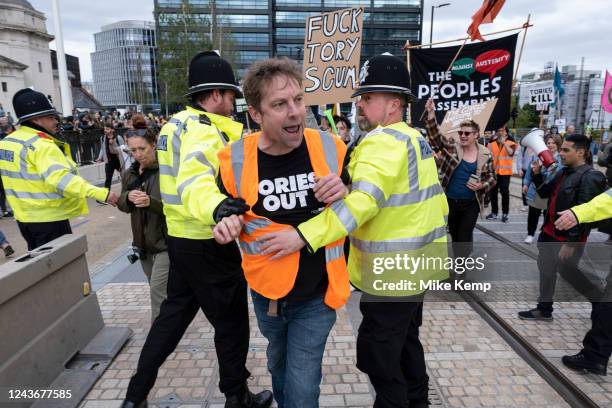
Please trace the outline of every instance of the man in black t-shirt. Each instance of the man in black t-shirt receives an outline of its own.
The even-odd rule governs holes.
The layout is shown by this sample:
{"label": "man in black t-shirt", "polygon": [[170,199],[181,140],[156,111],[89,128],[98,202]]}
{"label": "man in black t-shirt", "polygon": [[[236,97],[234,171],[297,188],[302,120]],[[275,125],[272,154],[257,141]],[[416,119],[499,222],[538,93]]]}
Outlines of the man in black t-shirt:
{"label": "man in black t-shirt", "polygon": [[[264,216],[277,223],[290,225],[294,227],[318,214],[326,206],[316,198],[313,190],[314,182],[314,174],[305,140],[304,138],[301,144],[295,149],[285,154],[279,155],[268,154],[258,149],[258,164],[259,178],[258,201],[253,207],[253,212],[258,215]],[[294,286],[284,300],[297,301],[307,301],[320,296],[324,293],[327,287],[327,275],[325,271],[325,257],[323,249],[311,254],[304,247],[300,253],[300,260],[298,272]],[[289,194],[283,193],[287,188],[298,191]]]}
{"label": "man in black t-shirt", "polygon": [[[272,257],[266,258],[267,252],[258,249],[270,228],[294,227],[320,213],[325,205],[343,197],[347,190],[338,174],[346,151],[344,143],[332,135],[305,128],[306,113],[301,86],[302,71],[294,62],[285,58],[260,61],[251,66],[245,77],[243,87],[251,116],[261,127],[263,132],[248,136],[226,148],[219,156],[224,193],[245,199],[252,209],[243,216],[214,217],[218,223],[213,232],[219,243],[226,243],[238,237],[241,230],[240,241],[243,253],[243,268],[251,290],[254,307],[260,330],[269,342],[267,353],[274,395],[279,408],[301,408],[318,407],[319,387],[321,379],[321,365],[327,337],[336,319],[335,309],[343,305],[349,294],[348,274],[342,251],[342,240],[331,248],[323,248],[313,253],[305,248],[295,254],[279,258]],[[332,173],[322,178],[331,180],[324,189],[314,191],[315,173],[320,174],[323,162]],[[240,170],[232,168],[233,164],[242,155]],[[257,192],[252,186],[257,182]]]}

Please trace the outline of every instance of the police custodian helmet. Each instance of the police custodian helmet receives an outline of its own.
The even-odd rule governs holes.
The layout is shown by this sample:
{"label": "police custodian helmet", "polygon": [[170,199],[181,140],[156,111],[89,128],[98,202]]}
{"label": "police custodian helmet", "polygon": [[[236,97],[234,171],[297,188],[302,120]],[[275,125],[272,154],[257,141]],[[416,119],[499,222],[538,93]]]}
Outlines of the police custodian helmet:
{"label": "police custodian helmet", "polygon": [[366,93],[375,92],[388,92],[404,94],[410,99],[414,99],[414,96],[410,90],[410,75],[405,62],[401,59],[387,53],[375,56],[365,62],[361,69],[359,86],[351,97],[355,97]]}
{"label": "police custodian helmet", "polygon": [[226,89],[233,90],[238,96],[242,95],[240,87],[237,85],[231,65],[214,51],[205,51],[194,56],[190,63],[188,81],[189,88],[186,96],[190,96],[205,91],[216,89]]}
{"label": "police custodian helmet", "polygon": [[25,88],[18,91],[13,97],[13,105],[14,111],[20,124],[34,118],[53,115],[55,116],[59,114],[46,96],[42,93],[29,88]]}

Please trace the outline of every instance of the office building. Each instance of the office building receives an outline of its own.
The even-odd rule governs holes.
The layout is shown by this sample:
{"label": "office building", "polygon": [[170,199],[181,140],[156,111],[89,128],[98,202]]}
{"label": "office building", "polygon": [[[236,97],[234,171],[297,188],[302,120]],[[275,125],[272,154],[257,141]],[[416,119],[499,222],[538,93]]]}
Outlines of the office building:
{"label": "office building", "polygon": [[[596,128],[601,127],[609,127],[612,119],[612,114],[600,110],[603,81],[601,71],[597,70],[578,69],[574,64],[560,67],[562,83],[565,91],[561,98],[556,113],[551,110],[544,125],[551,126],[554,122],[554,118],[562,118],[566,120],[566,125],[574,124],[578,132],[583,132],[586,125]],[[543,72],[534,72],[523,75],[519,83],[519,107],[529,102],[529,89],[553,84],[554,74],[554,65],[547,63]]]}
{"label": "office building", "polygon": [[99,33],[94,34],[95,44],[95,51],[91,55],[93,77],[95,97],[106,107],[119,108],[125,108],[129,107],[145,111],[159,108],[158,92],[156,72],[156,50],[155,23],[146,21],[128,20],[103,26]]}
{"label": "office building", "polygon": [[180,14],[184,3],[188,3],[190,11],[209,22],[214,14],[218,26],[231,38],[235,51],[234,63],[240,78],[246,67],[256,60],[276,56],[286,56],[301,61],[303,57],[304,34],[307,17],[325,12],[344,8],[365,6],[364,23],[364,35],[362,43],[362,61],[376,54],[389,52],[399,56],[406,54],[401,50],[407,39],[418,44],[421,40],[423,0],[417,0],[322,0],[155,0],[155,25],[161,34],[164,30],[163,21],[168,21],[167,15]]}

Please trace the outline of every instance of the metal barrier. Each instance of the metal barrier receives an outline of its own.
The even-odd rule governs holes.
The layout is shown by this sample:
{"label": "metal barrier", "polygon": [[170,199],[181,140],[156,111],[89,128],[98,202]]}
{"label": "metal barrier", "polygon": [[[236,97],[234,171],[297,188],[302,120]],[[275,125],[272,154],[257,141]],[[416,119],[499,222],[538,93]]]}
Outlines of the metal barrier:
{"label": "metal barrier", "polygon": [[[73,160],[80,166],[88,165],[94,163],[98,156],[101,148],[101,141],[104,134],[103,129],[95,128],[82,130],[68,130],[62,131],[57,135],[58,139],[69,144],[71,151]],[[125,133],[127,132],[128,128],[115,128],[115,134],[125,139]]]}
{"label": "metal barrier", "polygon": [[86,165],[94,163],[101,149],[101,139],[103,136],[103,129],[86,129],[88,130],[77,131],[79,130],[62,131],[58,136],[59,139],[69,144],[71,151],[73,160],[80,166]]}

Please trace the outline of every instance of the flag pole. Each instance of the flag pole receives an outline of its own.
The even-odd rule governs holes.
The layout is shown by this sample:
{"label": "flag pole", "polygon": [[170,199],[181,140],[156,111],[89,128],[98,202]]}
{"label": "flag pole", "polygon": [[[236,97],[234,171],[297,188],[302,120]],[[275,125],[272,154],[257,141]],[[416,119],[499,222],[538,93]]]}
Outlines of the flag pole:
{"label": "flag pole", "polygon": [[[404,48],[406,51],[406,62],[408,71],[411,76],[410,59],[410,42],[411,41],[407,40],[405,45]],[[407,114],[406,119],[407,117],[407,123],[410,124],[415,125],[410,122],[412,122],[411,113],[411,105],[410,101],[407,105]]]}
{"label": "flag pole", "polygon": [[[457,39],[435,42],[428,44],[410,45],[409,47],[408,42],[404,47],[404,49],[413,49],[426,47],[435,45],[446,44],[465,40],[464,36],[462,38],[457,38]],[[528,27],[533,27],[533,24],[526,23],[521,26],[503,30],[489,33],[485,34],[480,34],[484,37],[504,33],[518,30],[522,30]],[[471,37],[467,36],[468,40]]]}
{"label": "flag pole", "polygon": [[[439,89],[442,84],[444,83],[446,76],[446,75],[451,69],[464,47],[470,37],[466,37],[463,42],[459,49],[452,60],[448,67],[445,71],[445,74],[442,79],[438,84],[436,89]],[[420,118],[419,117],[419,122],[421,122],[422,121],[425,114],[426,110],[423,110],[423,111]],[[434,97],[436,93],[435,91],[431,93],[431,98],[435,98]]]}
{"label": "flag pole", "polygon": [[516,85],[516,78],[517,78],[520,65],[524,46],[528,28],[533,25],[528,24],[530,23],[530,14],[528,14],[527,22],[523,25],[524,32],[520,48],[517,64],[515,71],[514,77],[512,82],[512,86],[513,90]]}

